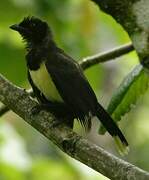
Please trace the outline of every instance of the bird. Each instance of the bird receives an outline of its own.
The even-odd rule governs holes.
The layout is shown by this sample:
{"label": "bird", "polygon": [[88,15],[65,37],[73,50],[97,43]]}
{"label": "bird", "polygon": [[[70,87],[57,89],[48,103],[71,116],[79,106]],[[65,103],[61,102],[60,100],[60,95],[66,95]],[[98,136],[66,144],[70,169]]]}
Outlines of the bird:
{"label": "bird", "polygon": [[114,139],[117,145],[120,154],[127,154],[129,147],[128,142],[119,128],[112,118],[98,101],[96,96],[92,88],[84,74],[83,70],[77,61],[67,54],[60,48],[58,46],[54,40],[52,31],[50,27],[47,22],[33,16],[26,16],[20,23],[16,24],[10,26],[11,29],[17,31],[21,36],[25,44],[26,49],[27,53],[25,57],[26,61],[28,78],[29,82],[38,101],[39,105],[37,109],[44,109],[48,110],[54,114],[55,116],[59,118],[61,123],[62,119],[65,119],[66,123],[69,127],[73,128],[74,119],[77,119],[85,129],[90,130],[91,126],[92,119],[96,116],[99,121],[101,122],[108,132]]}

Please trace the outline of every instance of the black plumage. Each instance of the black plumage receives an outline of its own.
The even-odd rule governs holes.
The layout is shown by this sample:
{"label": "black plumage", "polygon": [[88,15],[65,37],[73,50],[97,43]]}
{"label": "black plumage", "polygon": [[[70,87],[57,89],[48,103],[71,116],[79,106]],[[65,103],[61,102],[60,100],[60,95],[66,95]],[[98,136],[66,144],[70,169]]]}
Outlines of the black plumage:
{"label": "black plumage", "polygon": [[[97,116],[107,130],[111,135],[111,136],[116,137],[117,142],[122,144],[121,148],[122,147],[127,147],[128,143],[120,130],[116,124],[102,106],[98,102],[96,97],[89,83],[83,73],[83,71],[79,64],[66,54],[62,49],[58,48],[56,44],[53,39],[51,31],[47,23],[37,18],[33,17],[27,17],[20,23],[16,25],[11,26],[11,28],[17,31],[21,34],[23,38],[26,43],[27,53],[26,58],[28,70],[28,78],[30,83],[37,98],[41,105],[47,108],[53,112],[55,116],[62,117],[68,117],[71,128],[73,123],[74,118],[77,118],[81,123],[84,126],[89,130],[91,126],[91,119],[93,116]],[[46,79],[48,76],[47,83],[52,84],[50,85],[46,84]],[[49,89],[43,89],[46,87]]]}

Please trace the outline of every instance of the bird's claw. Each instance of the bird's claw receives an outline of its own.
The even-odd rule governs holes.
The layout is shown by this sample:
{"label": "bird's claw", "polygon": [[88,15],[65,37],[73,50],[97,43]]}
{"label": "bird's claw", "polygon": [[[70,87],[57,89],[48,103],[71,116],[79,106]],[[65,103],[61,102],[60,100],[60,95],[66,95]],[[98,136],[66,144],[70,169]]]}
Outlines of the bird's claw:
{"label": "bird's claw", "polygon": [[55,128],[60,125],[61,125],[61,122],[58,120],[53,120],[50,124],[51,129],[52,128]]}
{"label": "bird's claw", "polygon": [[31,113],[34,115],[39,113],[42,109],[41,109],[40,105],[38,105],[34,106],[31,110]]}

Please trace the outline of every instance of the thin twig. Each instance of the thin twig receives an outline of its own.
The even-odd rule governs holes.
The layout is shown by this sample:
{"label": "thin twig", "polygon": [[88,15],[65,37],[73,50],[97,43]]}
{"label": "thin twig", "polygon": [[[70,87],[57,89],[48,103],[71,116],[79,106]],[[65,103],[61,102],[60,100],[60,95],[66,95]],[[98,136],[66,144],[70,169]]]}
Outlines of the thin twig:
{"label": "thin twig", "polygon": [[[109,61],[113,59],[121,56],[125,54],[130,52],[131,51],[135,49],[133,48],[132,44],[127,44],[122,46],[121,46],[112,50],[102,53],[97,54],[89,57],[83,58],[83,60],[79,62],[82,68],[85,69],[89,68],[90,67],[99,63],[101,63]],[[5,106],[4,105],[1,109],[0,107],[0,116],[1,116],[10,110],[9,109],[9,108]],[[31,97],[32,96],[34,96],[33,95],[32,90],[30,93]]]}
{"label": "thin twig", "polygon": [[145,180],[149,179],[149,173],[144,171],[139,168],[120,159],[107,152],[101,148],[86,140],[82,138],[82,137],[75,133],[69,128],[65,125],[61,123],[57,126],[52,126],[60,120],[54,118],[49,112],[42,111],[36,114],[32,114],[32,110],[37,104],[25,91],[15,86],[7,80],[2,76],[0,74],[0,101],[10,108],[13,111],[22,118],[29,124],[50,140],[55,144],[63,151],[72,157],[76,159],[109,178],[113,180]]}
{"label": "thin twig", "polygon": [[129,44],[123,45],[119,47],[113,49],[109,51],[101,53],[91,56],[87,57],[80,61],[80,65],[81,65],[83,69],[86,69],[90,67],[99,63],[101,63],[109,61],[121,56],[130,52],[134,50],[134,48],[132,44],[130,42]]}

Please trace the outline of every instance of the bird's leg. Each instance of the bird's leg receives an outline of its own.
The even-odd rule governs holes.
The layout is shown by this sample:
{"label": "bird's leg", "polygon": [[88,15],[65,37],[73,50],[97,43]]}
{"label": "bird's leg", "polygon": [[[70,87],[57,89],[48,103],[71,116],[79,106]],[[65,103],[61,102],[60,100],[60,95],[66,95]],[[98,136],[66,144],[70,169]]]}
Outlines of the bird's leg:
{"label": "bird's leg", "polygon": [[39,104],[33,107],[31,111],[32,111],[33,114],[37,114],[38,113],[42,110],[45,110],[51,112],[57,119],[57,121],[55,121],[51,124],[54,128],[55,127],[63,123],[67,125],[68,127],[73,128],[73,124],[74,118],[72,115],[71,111],[69,110],[65,104],[54,102],[55,103]]}
{"label": "bird's leg", "polygon": [[67,118],[59,118],[61,117],[58,118],[51,123],[50,126],[54,128],[62,124],[64,124],[68,127],[72,129],[73,129],[73,125],[74,119],[73,119],[69,117],[69,119]]}
{"label": "bird's leg", "polygon": [[39,104],[35,106],[31,109],[32,114],[34,115],[38,113],[43,110],[50,111],[50,106],[49,108],[48,104]]}

